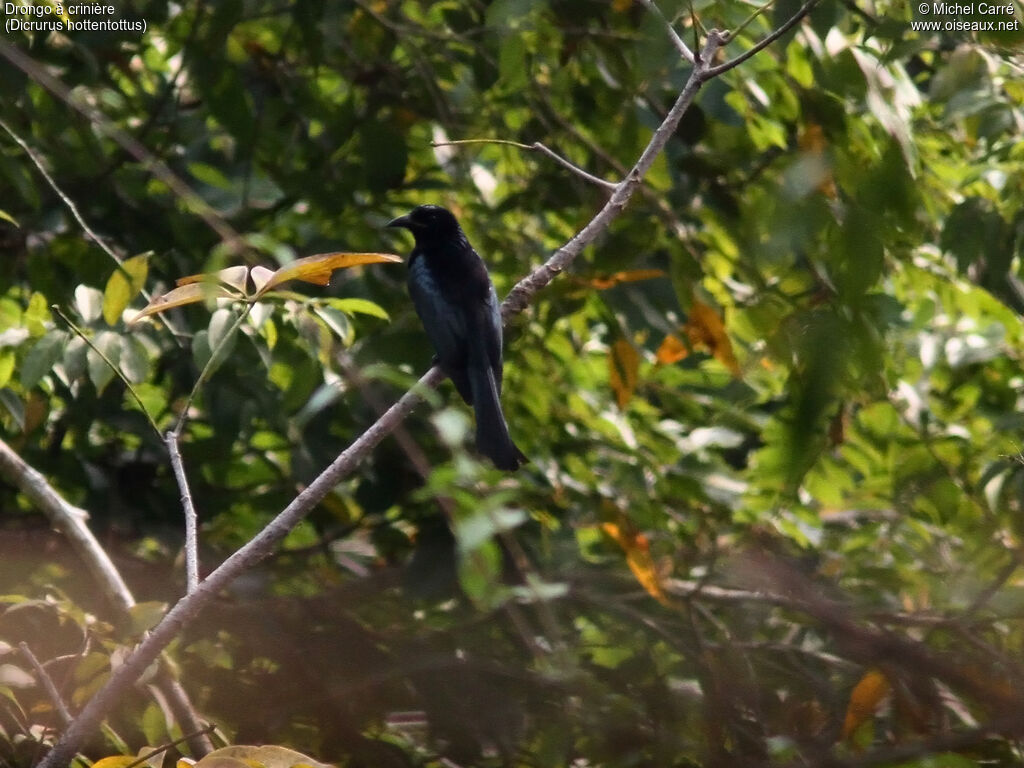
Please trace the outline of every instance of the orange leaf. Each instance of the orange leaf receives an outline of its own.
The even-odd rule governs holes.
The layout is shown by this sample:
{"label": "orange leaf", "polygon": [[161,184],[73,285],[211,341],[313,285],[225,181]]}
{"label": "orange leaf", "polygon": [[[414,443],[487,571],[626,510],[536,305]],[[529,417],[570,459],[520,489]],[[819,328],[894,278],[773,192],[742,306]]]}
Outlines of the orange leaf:
{"label": "orange leaf", "polygon": [[661,364],[671,364],[680,361],[689,355],[689,349],[680,338],[672,334],[668,334],[659,347],[656,353],[657,362]]}
{"label": "orange leaf", "polygon": [[620,546],[626,554],[627,564],[641,586],[653,597],[667,607],[671,602],[663,590],[661,577],[650,554],[649,541],[645,535],[637,531],[627,522],[622,525],[611,522],[601,523],[602,530]]}
{"label": "orange leaf", "polygon": [[599,290],[605,290],[625,282],[634,282],[657,278],[665,275],[665,271],[658,269],[640,269],[634,270],[621,271],[600,279],[600,277],[589,280],[589,285]]}
{"label": "orange leaf", "polygon": [[689,316],[684,329],[693,346],[706,348],[709,352],[736,376],[740,377],[741,373],[739,365],[733,353],[731,342],[726,332],[723,320],[715,309],[695,298],[689,312]]}
{"label": "orange leaf", "polygon": [[620,409],[624,409],[632,397],[638,381],[639,356],[636,350],[630,342],[623,338],[619,338],[613,344],[609,354],[609,373],[611,386],[616,396],[616,400]]}
{"label": "orange leaf", "polygon": [[842,739],[849,739],[860,726],[874,715],[891,689],[891,685],[887,677],[879,669],[870,669],[860,680],[852,690],[841,734]]}
{"label": "orange leaf", "polygon": [[147,306],[130,318],[129,324],[134,323],[145,317],[159,313],[168,309],[201,301],[207,298],[239,298],[237,293],[224,286],[200,282],[191,282],[173,289],[167,293],[153,298]]}
{"label": "orange leaf", "polygon": [[402,262],[401,258],[393,254],[379,253],[351,253],[335,252],[301,258],[277,270],[257,293],[254,298],[289,280],[297,279],[320,285],[327,285],[334,270],[365,264],[388,262]]}

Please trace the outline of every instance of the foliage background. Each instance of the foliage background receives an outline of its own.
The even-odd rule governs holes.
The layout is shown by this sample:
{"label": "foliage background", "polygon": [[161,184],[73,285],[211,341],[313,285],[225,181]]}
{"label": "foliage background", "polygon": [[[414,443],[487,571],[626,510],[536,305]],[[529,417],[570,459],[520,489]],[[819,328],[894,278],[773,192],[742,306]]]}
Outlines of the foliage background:
{"label": "foliage background", "polygon": [[[905,3],[824,3],[795,32],[704,88],[627,212],[507,330],[505,411],[530,465],[506,478],[471,459],[467,413],[447,383],[285,542],[182,636],[172,652],[194,703],[232,742],[282,742],[347,765],[475,764],[602,765],[873,764],[943,755],[944,765],[1017,764],[1019,726],[978,727],[1021,703],[1021,340],[1019,263],[1024,241],[1024,94],[1018,34],[915,34]],[[32,147],[84,217],[124,258],[147,253],[147,289],[160,294],[179,277],[238,263],[274,265],[332,249],[408,252],[409,242],[381,225],[419,202],[439,202],[455,210],[502,293],[591,219],[607,193],[540,155],[497,143],[433,147],[447,138],[542,142],[593,173],[614,180],[631,166],[688,74],[657,15],[631,2],[295,2],[137,3],[117,13],[147,20],[147,32],[7,36],[71,91],[64,99],[4,61],[0,89],[3,120]],[[17,646],[24,640],[79,708],[129,643],[182,591],[180,498],[160,439],[105,363],[50,310],[56,304],[125,372],[162,428],[168,428],[236,309],[194,306],[169,315],[177,335],[158,322],[130,327],[103,307],[114,267],[8,134],[0,136],[0,423],[7,443],[83,509],[145,606],[130,623],[115,618],[77,560],[12,485],[1,486],[0,761],[29,764],[57,721]],[[202,520],[202,558],[208,569],[255,533],[430,364],[430,353],[404,291],[402,267],[381,265],[338,274],[329,289],[303,288],[255,312],[196,402],[182,448]],[[85,752],[92,757],[181,735],[159,698],[140,688]],[[180,197],[109,136],[113,126],[133,137],[195,189],[199,201]],[[699,2],[692,9],[706,27],[738,28],[753,5]],[[736,53],[793,14],[797,5],[780,0],[729,46]],[[199,214],[203,204],[241,235],[249,250],[234,252]],[[690,7],[666,2],[660,8],[691,39]],[[102,113],[105,124],[86,119],[67,102]]]}

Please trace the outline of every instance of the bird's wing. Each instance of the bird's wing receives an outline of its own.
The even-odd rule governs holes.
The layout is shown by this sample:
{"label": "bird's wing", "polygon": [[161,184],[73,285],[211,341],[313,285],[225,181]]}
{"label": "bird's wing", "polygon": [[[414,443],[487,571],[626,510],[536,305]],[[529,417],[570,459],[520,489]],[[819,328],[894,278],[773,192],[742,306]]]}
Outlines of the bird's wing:
{"label": "bird's wing", "polygon": [[489,284],[489,294],[485,309],[484,327],[486,328],[485,345],[487,360],[493,373],[498,393],[500,394],[502,386],[503,368],[503,354],[502,321],[499,301],[493,284]]}
{"label": "bird's wing", "polygon": [[439,362],[453,381],[460,394],[467,402],[471,402],[471,391],[465,376],[467,327],[465,315],[461,308],[446,301],[434,276],[421,256],[415,253],[409,264],[408,290],[425,331],[433,346]]}

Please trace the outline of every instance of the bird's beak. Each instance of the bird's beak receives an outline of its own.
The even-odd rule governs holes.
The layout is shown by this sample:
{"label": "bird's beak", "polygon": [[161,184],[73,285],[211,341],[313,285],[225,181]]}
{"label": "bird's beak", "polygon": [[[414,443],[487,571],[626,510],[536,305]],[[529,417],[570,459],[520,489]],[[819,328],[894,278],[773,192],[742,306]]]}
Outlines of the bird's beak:
{"label": "bird's beak", "polygon": [[411,230],[413,228],[412,223],[408,215],[395,218],[385,226],[391,228],[403,228]]}

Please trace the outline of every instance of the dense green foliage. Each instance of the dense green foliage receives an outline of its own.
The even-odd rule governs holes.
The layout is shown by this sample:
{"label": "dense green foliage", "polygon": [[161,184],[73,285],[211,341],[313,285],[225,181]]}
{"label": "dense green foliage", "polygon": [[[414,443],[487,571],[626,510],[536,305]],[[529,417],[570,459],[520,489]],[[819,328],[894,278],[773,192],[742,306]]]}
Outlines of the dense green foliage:
{"label": "dense green foliage", "polygon": [[[1010,52],[1024,35],[911,32],[909,5],[881,0],[869,9],[825,0],[797,30],[705,87],[633,201],[611,228],[507,328],[504,407],[515,439],[532,463],[508,477],[472,459],[470,414],[447,383],[289,536],[284,547],[187,629],[172,651],[191,699],[233,742],[277,742],[350,766],[457,765],[748,765],[756,762],[914,760],[955,748],[942,765],[1017,765],[1020,727],[999,718],[1024,706],[1021,609],[1021,368],[1024,232],[1024,61]],[[123,273],[88,236],[11,135],[0,134],[0,431],[69,501],[84,508],[140,600],[174,602],[182,593],[180,498],[161,439],[101,353],[119,366],[160,428],[169,428],[241,306],[191,306],[130,326],[120,312],[139,278],[157,295],[180,277],[240,264],[277,267],[296,257],[337,250],[408,252],[410,241],[382,224],[420,202],[443,203],[457,213],[502,294],[589,221],[608,193],[539,153],[495,142],[432,147],[448,138],[541,142],[592,173],[616,181],[634,163],[688,75],[661,19],[639,3],[574,0],[470,2],[151,2],[117,8],[148,31],[6,36],[39,65],[32,73],[0,63],[0,118],[32,148],[89,225],[123,258],[139,257]],[[296,285],[255,308],[194,403],[181,447],[201,519],[205,570],[250,538],[430,365],[430,351],[404,290],[404,267],[382,264],[337,272],[330,288]],[[122,651],[154,618],[143,605],[133,627],[119,620],[25,498],[0,484],[0,763],[29,764],[57,719],[16,645],[25,640],[79,709]],[[179,737],[180,726],[140,687],[86,752],[91,757]],[[737,55],[797,11],[798,3],[780,0],[725,49]],[[736,29],[754,8],[727,0],[693,7],[704,28]],[[891,703],[850,718],[852,689],[878,667]],[[662,10],[691,42],[690,6],[664,2]],[[198,195],[185,198],[152,170],[161,160]],[[150,153],[137,158],[114,135],[130,135]],[[237,231],[244,248],[223,239],[209,219]],[[974,729],[994,719],[1007,739]]]}

